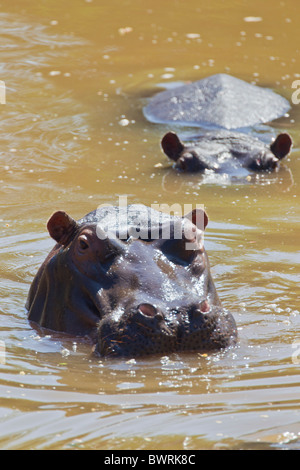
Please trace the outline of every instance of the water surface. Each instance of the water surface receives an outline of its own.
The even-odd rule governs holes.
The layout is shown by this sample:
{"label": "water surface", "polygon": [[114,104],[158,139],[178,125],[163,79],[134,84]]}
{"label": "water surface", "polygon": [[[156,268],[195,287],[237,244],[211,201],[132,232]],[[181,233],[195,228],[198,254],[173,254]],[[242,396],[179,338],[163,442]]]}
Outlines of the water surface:
{"label": "water surface", "polygon": [[[1,78],[6,84],[6,104],[1,104],[0,189],[0,318],[0,447],[4,449],[209,449],[299,447],[300,427],[299,379],[300,347],[299,295],[300,257],[299,247],[300,107],[294,104],[288,115],[257,131],[267,140],[280,131],[289,131],[294,141],[293,151],[277,174],[233,182],[223,178],[176,175],[160,149],[159,140],[170,127],[146,122],[141,110],[149,97],[164,87],[224,72],[275,90],[291,101],[293,81],[300,78],[297,14],[300,8],[294,0],[281,2],[191,1],[158,2],[85,0],[41,2],[14,0],[2,5],[0,19]],[[205,240],[217,288],[224,305],[233,312],[239,328],[239,342],[236,348],[210,355],[184,354],[133,360],[96,360],[91,357],[91,344],[57,336],[40,336],[27,322],[24,304],[34,274],[53,244],[46,232],[45,222],[55,209],[65,209],[76,219],[104,203],[118,203],[118,195],[127,195],[129,203],[204,204],[210,218]]]}

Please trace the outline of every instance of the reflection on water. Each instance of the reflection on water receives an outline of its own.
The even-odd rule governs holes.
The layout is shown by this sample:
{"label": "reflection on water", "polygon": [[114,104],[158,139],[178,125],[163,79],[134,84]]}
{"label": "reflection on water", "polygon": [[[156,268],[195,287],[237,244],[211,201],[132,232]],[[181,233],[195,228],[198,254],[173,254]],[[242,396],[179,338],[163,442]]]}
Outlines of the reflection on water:
{"label": "reflection on water", "polygon": [[[6,105],[1,105],[0,268],[0,397],[0,447],[6,449],[158,449],[299,448],[299,361],[300,357],[299,290],[299,109],[295,105],[289,115],[274,123],[271,134],[286,130],[293,136],[295,148],[278,173],[251,178],[246,182],[217,179],[212,174],[203,181],[199,176],[178,175],[161,153],[159,142],[167,127],[146,123],[141,110],[148,97],[155,93],[158,85],[199,79],[210,74],[224,72],[276,89],[290,100],[292,81],[298,77],[297,25],[294,19],[294,1],[287,0],[284,6],[272,4],[272,16],[268,15],[271,2],[227,3],[176,2],[171,10],[156,0],[148,7],[135,0],[123,4],[80,1],[52,2],[51,6],[13,0],[0,15],[1,56],[0,77],[6,84]],[[205,239],[218,292],[224,304],[235,316],[239,330],[239,344],[230,350],[210,355],[186,354],[135,360],[97,360],[92,355],[92,345],[74,338],[43,335],[28,324],[24,306],[31,279],[53,244],[46,232],[45,222],[54,210],[61,208],[78,218],[105,202],[116,203],[121,194],[127,195],[129,203],[204,204],[210,218]],[[184,129],[187,135],[195,130]]]}

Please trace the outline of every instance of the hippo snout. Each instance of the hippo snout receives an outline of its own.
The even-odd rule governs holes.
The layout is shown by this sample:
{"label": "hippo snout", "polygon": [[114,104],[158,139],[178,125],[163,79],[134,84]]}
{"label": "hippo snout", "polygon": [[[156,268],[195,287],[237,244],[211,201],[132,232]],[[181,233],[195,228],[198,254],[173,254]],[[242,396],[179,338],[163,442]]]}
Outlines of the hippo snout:
{"label": "hippo snout", "polygon": [[102,356],[141,356],[157,354],[167,354],[180,351],[191,351],[195,350],[204,352],[222,349],[235,344],[237,338],[236,331],[236,326],[233,316],[221,307],[210,306],[209,301],[205,300],[187,307],[163,311],[152,304],[143,303],[128,312],[114,313],[106,317],[99,323],[98,332],[98,341],[94,352]]}
{"label": "hippo snout", "polygon": [[235,344],[237,340],[237,333],[236,324],[232,314],[226,311],[223,307],[217,306],[210,306],[207,301],[203,301],[200,305],[195,305],[185,314],[181,316],[179,335],[180,339],[179,350],[195,350],[204,352],[223,349]]}
{"label": "hippo snout", "polygon": [[177,324],[176,318],[171,319],[171,317],[164,314],[152,304],[144,303],[133,309],[118,314],[113,313],[105,317],[100,321],[98,329],[98,340],[96,346],[95,353],[104,356],[138,356],[156,354],[165,354],[176,350]]}

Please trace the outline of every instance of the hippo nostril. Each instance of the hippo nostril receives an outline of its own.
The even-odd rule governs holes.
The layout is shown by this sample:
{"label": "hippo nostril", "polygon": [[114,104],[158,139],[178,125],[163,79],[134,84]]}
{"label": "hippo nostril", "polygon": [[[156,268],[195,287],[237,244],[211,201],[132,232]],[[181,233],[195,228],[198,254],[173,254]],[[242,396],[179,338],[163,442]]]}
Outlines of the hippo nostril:
{"label": "hippo nostril", "polygon": [[196,316],[201,316],[204,312],[204,314],[209,312],[210,310],[210,305],[208,301],[206,300],[204,300],[198,305],[196,307],[193,311],[193,314]]}
{"label": "hippo nostril", "polygon": [[145,303],[143,303],[139,305],[138,308],[139,311],[146,316],[150,317],[154,317],[158,312],[156,308],[151,304]]}
{"label": "hippo nostril", "polygon": [[210,305],[208,301],[206,300],[205,300],[201,302],[200,306],[200,310],[202,313],[206,313],[210,311]]}

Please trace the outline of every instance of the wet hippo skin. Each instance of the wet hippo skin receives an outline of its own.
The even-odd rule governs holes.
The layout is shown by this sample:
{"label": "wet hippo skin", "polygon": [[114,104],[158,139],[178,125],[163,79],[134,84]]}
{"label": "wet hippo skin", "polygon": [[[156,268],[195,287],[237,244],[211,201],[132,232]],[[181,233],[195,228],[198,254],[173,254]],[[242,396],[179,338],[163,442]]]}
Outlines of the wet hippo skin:
{"label": "wet hippo skin", "polygon": [[40,268],[31,285],[26,306],[29,320],[47,329],[81,336],[88,335],[95,343],[95,353],[105,356],[137,356],[170,353],[176,351],[213,351],[235,344],[237,336],[236,326],[233,316],[221,306],[210,272],[208,257],[203,245],[203,234],[208,221],[206,213],[198,208],[183,217],[171,216],[142,205],[132,205],[125,207],[100,207],[77,222],[63,211],[55,212],[48,221],[48,231],[57,243]]}
{"label": "wet hippo skin", "polygon": [[289,154],[292,144],[292,140],[288,133],[279,134],[272,143],[268,145],[256,138],[246,134],[223,130],[214,130],[216,131],[207,132],[189,142],[182,142],[175,132],[167,132],[162,139],[161,144],[163,151],[171,160],[175,161],[175,167],[181,170],[189,172],[202,172],[209,170],[219,173],[227,173],[231,175],[238,174],[243,169],[257,172],[278,170],[281,160]]}
{"label": "wet hippo skin", "polygon": [[198,81],[171,88],[156,94],[149,101],[144,110],[144,115],[150,122],[192,126],[207,128],[240,129],[272,121],[284,115],[290,108],[289,101],[270,89],[248,83],[238,78],[221,73],[203,78]]}

